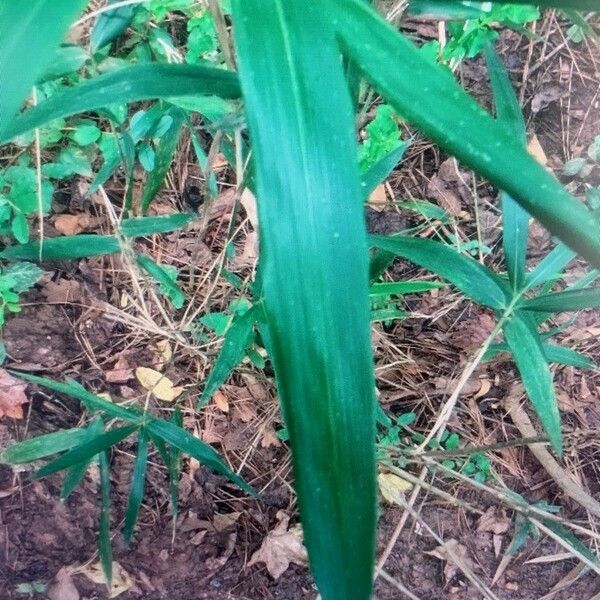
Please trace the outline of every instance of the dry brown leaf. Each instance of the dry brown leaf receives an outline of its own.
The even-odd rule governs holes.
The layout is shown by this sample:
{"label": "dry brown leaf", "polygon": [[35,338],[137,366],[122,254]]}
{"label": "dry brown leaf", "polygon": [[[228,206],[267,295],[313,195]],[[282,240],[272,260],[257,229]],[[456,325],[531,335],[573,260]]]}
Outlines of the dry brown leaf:
{"label": "dry brown leaf", "polygon": [[90,217],[84,213],[78,213],[80,214],[70,215],[66,214],[57,216],[54,221],[54,228],[65,236],[76,235],[86,230],[86,229],[90,224]]}
{"label": "dry brown leaf", "polygon": [[5,369],[0,369],[0,419],[3,417],[8,417],[16,419],[23,419],[23,409],[22,405],[28,402],[28,398],[24,392],[28,384],[11,376]]}
{"label": "dry brown leaf", "polygon": [[165,401],[174,401],[183,391],[183,387],[179,386],[175,387],[172,381],[164,375],[153,369],[146,367],[138,367],[135,371],[136,377],[142,386],[153,394],[157,399]]}
{"label": "dry brown leaf", "polygon": [[382,183],[377,186],[370,195],[368,200],[369,204],[374,210],[379,211],[383,210],[385,208],[387,201],[387,197],[385,185]]}
{"label": "dry brown leaf", "polygon": [[[123,568],[117,561],[112,563],[112,583],[109,598],[115,598],[130,590],[139,592],[131,576]],[[97,584],[105,584],[105,579],[99,562],[87,566],[78,572],[86,576],[88,579]]]}
{"label": "dry brown leaf", "polygon": [[444,180],[438,175],[434,175],[428,183],[426,190],[427,194],[432,198],[436,200],[441,207],[452,216],[459,217],[462,212],[461,202],[459,197],[452,191]]}
{"label": "dry brown leaf", "polygon": [[248,567],[261,562],[265,564],[270,575],[276,580],[288,569],[291,562],[304,566],[307,562],[307,553],[302,541],[303,537],[300,525],[295,525],[288,529],[289,518],[284,511],[278,511],[277,516],[279,523],[266,537],[263,541],[260,548],[254,553],[249,562]]}
{"label": "dry brown leaf", "polygon": [[163,369],[165,365],[169,363],[172,359],[173,353],[171,345],[169,340],[161,340],[156,343],[156,347],[158,351],[159,359],[156,365],[158,369]]}
{"label": "dry brown leaf", "polygon": [[538,162],[544,166],[546,166],[548,161],[545,153],[536,135],[534,134],[529,142],[528,147],[529,152]]}
{"label": "dry brown leaf", "polygon": [[226,531],[232,528],[237,522],[242,513],[240,512],[234,512],[230,513],[222,514],[216,513],[213,518],[212,524],[217,532],[221,533]]}
{"label": "dry brown leaf", "polygon": [[472,568],[472,563],[468,556],[467,548],[455,539],[450,539],[443,544],[439,546],[434,550],[425,553],[445,561],[444,572],[445,581],[449,582],[460,570],[453,558],[456,558],[458,562],[462,563],[467,566]]}
{"label": "dry brown leaf", "polygon": [[274,429],[270,427],[267,427],[261,439],[260,444],[261,448],[276,447],[281,447],[282,445],[281,440],[278,438]]}
{"label": "dry brown leaf", "polygon": [[249,188],[245,188],[240,198],[240,201],[253,228],[256,231],[258,231],[258,217],[256,199],[253,193]]}
{"label": "dry brown leaf", "polygon": [[498,510],[493,507],[489,507],[486,511],[480,518],[477,525],[477,531],[482,532],[489,532],[498,535],[504,534],[509,530],[511,523],[503,510]]}
{"label": "dry brown leaf", "polygon": [[229,402],[227,397],[222,391],[217,391],[214,395],[214,404],[221,412],[225,413],[229,413]]}
{"label": "dry brown leaf", "polygon": [[386,501],[390,504],[395,504],[401,506],[405,506],[405,499],[404,494],[413,487],[412,484],[394,473],[379,473],[377,478],[379,490]]}
{"label": "dry brown leaf", "polygon": [[256,409],[254,405],[249,402],[245,401],[239,401],[234,404],[233,415],[238,418],[244,423],[250,422],[257,418],[258,414]]}
{"label": "dry brown leaf", "polygon": [[60,279],[56,281],[49,280],[42,288],[42,293],[48,303],[59,303],[80,302],[83,298],[83,291],[80,283],[74,280]]}
{"label": "dry brown leaf", "polygon": [[55,576],[55,583],[49,586],[47,593],[48,600],[80,600],[80,595],[71,578],[74,571],[72,567],[62,567]]}

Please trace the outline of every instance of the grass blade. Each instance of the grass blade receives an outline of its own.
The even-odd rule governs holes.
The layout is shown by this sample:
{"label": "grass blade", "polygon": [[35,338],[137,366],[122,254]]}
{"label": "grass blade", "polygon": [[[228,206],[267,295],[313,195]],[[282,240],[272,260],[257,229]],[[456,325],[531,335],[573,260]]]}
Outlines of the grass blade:
{"label": "grass blade", "polygon": [[526,280],[526,287],[529,289],[536,287],[545,283],[552,278],[556,278],[571,261],[576,257],[576,253],[565,245],[561,243],[556,246],[549,254],[545,256],[528,276]]}
{"label": "grass blade", "polygon": [[43,377],[13,371],[12,374],[24,380],[34,383],[52,390],[80,400],[89,411],[100,411],[105,413],[111,417],[135,423],[140,422],[142,415],[133,410],[124,408],[97,396],[87,391],[82,385],[68,378],[66,383],[62,383]]}
{"label": "grass blade", "polygon": [[[62,40],[71,24],[87,4],[89,0],[74,0],[70,2],[57,2],[53,0],[37,0],[33,2],[7,1],[0,3],[0,40],[2,40],[2,51],[0,55],[0,129],[0,138],[4,138],[4,133],[26,97],[31,91],[34,84],[54,57],[54,50]],[[11,134],[8,139],[15,136]]]}
{"label": "grass blade", "polygon": [[566,290],[567,291],[542,295],[525,300],[520,304],[520,308],[524,310],[546,312],[552,313],[559,312],[576,311],[600,307],[600,288],[589,288]]}
{"label": "grass blade", "polygon": [[562,454],[562,439],[560,423],[560,416],[554,389],[552,375],[538,334],[527,315],[516,310],[505,323],[503,329],[506,340],[511,350],[527,394],[557,454]]}
{"label": "grass blade", "polygon": [[[508,193],[555,235],[586,258],[595,266],[600,266],[600,238],[597,234],[597,223],[593,214],[567,192],[555,178],[531,156],[519,140],[508,134],[503,124],[495,120],[485,111],[456,82],[450,73],[443,67],[429,62],[415,46],[383,20],[377,13],[360,0],[331,0],[331,17],[335,23],[344,52],[353,60],[376,89],[401,115],[444,149],[487,178],[495,185]],[[515,169],[519,171],[520,177],[514,177]]]}
{"label": "grass blade", "polygon": [[419,293],[442,287],[446,284],[440,282],[424,281],[400,281],[402,282],[380,283],[374,284],[369,287],[369,296],[378,296],[399,295]]}
{"label": "grass blade", "polygon": [[236,0],[232,2],[241,79],[254,154],[261,246],[264,309],[268,320],[271,356],[275,369],[283,413],[290,438],[300,513],[311,565],[323,600],[365,600],[370,597],[374,548],[376,495],[374,443],[374,387],[369,331],[367,246],[361,200],[352,107],[334,35],[322,4],[288,0]]}
{"label": "grass blade", "polygon": [[[529,214],[507,193],[501,192],[500,196],[503,215],[503,246],[508,275],[514,291],[521,289],[525,279],[528,236]],[[499,57],[489,43],[485,48],[485,54],[495,105],[497,119],[504,124],[509,133],[526,144],[526,127],[521,108],[507,73]]]}
{"label": "grass blade", "polygon": [[[68,469],[61,487],[61,500],[66,500],[84,478],[88,468],[94,457],[91,457],[90,459],[74,465]],[[90,424],[86,430],[86,434],[83,445],[99,435],[104,431],[103,421],[98,417]]]}
{"label": "grass blade", "polygon": [[110,484],[109,461],[108,452],[105,451],[100,454],[99,462],[100,472],[101,506],[98,545],[100,561],[108,588],[111,589],[112,585],[112,550],[110,536]]}
{"label": "grass blade", "polygon": [[227,477],[234,483],[250,495],[256,495],[255,490],[250,486],[239,476],[233,472],[228,468],[214,449],[209,445],[203,442],[189,433],[185,430],[171,423],[158,419],[153,419],[147,423],[147,429],[148,433],[160,438],[172,446],[191,456],[215,471]]}
{"label": "grass blade", "polygon": [[140,428],[137,451],[132,478],[131,486],[125,518],[123,534],[126,544],[130,543],[143,499],[146,475],[148,456],[148,438],[144,428]]}
{"label": "grass blade", "polygon": [[37,479],[51,475],[59,471],[88,460],[126,438],[139,428],[135,425],[128,425],[103,433],[88,441],[87,440],[41,468],[35,473],[34,478]]}
{"label": "grass blade", "polygon": [[166,176],[173,160],[179,139],[184,118],[184,113],[178,109],[172,109],[167,114],[173,119],[170,127],[161,137],[156,150],[156,163],[154,168],[149,174],[142,194],[141,205],[142,213],[146,212],[150,204],[158,192],[162,187]]}
{"label": "grass blade", "polygon": [[41,459],[63,451],[68,450],[81,443],[86,438],[86,430],[79,428],[71,428],[73,429],[61,430],[32,438],[11,445],[0,453],[0,463],[17,464],[26,463]]}
{"label": "grass blade", "polygon": [[361,176],[361,188],[364,199],[368,199],[371,194],[379,184],[385,181],[402,158],[406,150],[410,145],[411,141],[407,140],[400,143],[401,144],[371,167]]}
{"label": "grass blade", "polygon": [[175,213],[170,215],[142,217],[125,219],[121,221],[119,228],[123,236],[130,237],[143,237],[150,236],[155,234],[171,232],[182,228],[192,221],[197,218],[197,214],[191,213]]}
{"label": "grass blade", "polygon": [[63,260],[118,253],[121,249],[118,239],[113,236],[105,236],[88,234],[68,236],[45,239],[40,252],[40,242],[13,245],[0,252],[0,258],[30,260]]}
{"label": "grass blade", "polygon": [[508,302],[508,296],[504,283],[488,269],[473,259],[458,253],[455,249],[440,242],[426,239],[403,236],[386,237],[382,236],[369,236],[369,241],[378,248],[405,258],[435,273],[441,277],[448,280],[466,295],[481,304],[500,310],[506,307]]}
{"label": "grass blade", "polygon": [[222,348],[206,382],[204,389],[199,399],[197,408],[198,410],[209,402],[213,395],[217,390],[226,380],[232,371],[242,359],[246,348],[249,342],[249,338],[257,319],[257,310],[256,305],[252,307],[241,316],[236,316],[227,331],[224,340]]}
{"label": "grass blade", "polygon": [[111,103],[124,103],[178,95],[182,96],[203,94],[218,95],[227,98],[237,98],[240,94],[237,77],[234,73],[214,68],[197,65],[167,64],[154,63],[126,67],[97,77],[60,92],[14,119],[4,131],[0,131],[0,144],[54,119],[101,108]]}

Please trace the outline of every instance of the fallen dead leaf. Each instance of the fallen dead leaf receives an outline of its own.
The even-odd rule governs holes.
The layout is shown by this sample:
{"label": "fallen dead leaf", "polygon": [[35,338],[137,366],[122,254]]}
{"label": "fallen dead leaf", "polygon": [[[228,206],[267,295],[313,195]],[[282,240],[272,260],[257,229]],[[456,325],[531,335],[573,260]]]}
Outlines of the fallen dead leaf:
{"label": "fallen dead leaf", "polygon": [[493,506],[488,508],[484,514],[480,518],[477,525],[477,531],[482,532],[489,532],[498,535],[505,533],[510,529],[511,521],[503,510],[498,510]]}
{"label": "fallen dead leaf", "polygon": [[229,404],[227,396],[221,391],[217,391],[214,395],[214,404],[221,412],[225,413],[229,413]]}
{"label": "fallen dead leaf", "polygon": [[295,525],[288,529],[289,517],[284,511],[278,511],[276,516],[279,521],[277,525],[266,537],[263,541],[260,548],[254,553],[249,562],[248,566],[263,562],[270,574],[276,581],[288,569],[291,562],[304,566],[307,562],[307,553],[302,541],[303,537],[300,525]]}
{"label": "fallen dead leaf", "polygon": [[252,226],[255,231],[258,231],[258,217],[256,199],[253,193],[249,188],[245,188],[241,194],[240,201]]}
{"label": "fallen dead leaf", "polygon": [[544,166],[546,166],[548,161],[546,154],[539,141],[535,133],[530,140],[528,144],[528,151],[538,162]]}
{"label": "fallen dead leaf", "polygon": [[50,585],[47,591],[48,600],[80,600],[80,595],[71,578],[74,571],[72,567],[62,567],[55,576],[55,583]]}
{"label": "fallen dead leaf", "polygon": [[380,211],[384,209],[387,202],[387,197],[385,185],[382,183],[377,186],[370,195],[368,202],[371,207],[372,208],[377,211]]}
{"label": "fallen dead leaf", "polygon": [[90,216],[84,213],[78,213],[80,214],[68,215],[66,214],[57,216],[54,221],[54,225],[55,229],[65,236],[76,235],[86,230],[86,229],[90,224]]}
{"label": "fallen dead leaf", "polygon": [[183,391],[183,387],[179,386],[175,387],[173,383],[168,377],[153,369],[146,367],[138,367],[135,371],[135,376],[144,388],[152,393],[157,399],[170,402],[175,400]]}
{"label": "fallen dead leaf", "polygon": [[28,402],[28,398],[24,392],[28,384],[11,376],[5,369],[0,369],[0,419],[3,417],[8,417],[16,419],[23,419],[23,409],[22,405]]}
{"label": "fallen dead leaf", "polygon": [[395,504],[403,507],[405,503],[404,493],[413,487],[412,484],[394,473],[378,473],[378,484],[380,492],[386,501],[390,504]]}
{"label": "fallen dead leaf", "polygon": [[[132,578],[118,562],[112,562],[112,583],[109,597],[112,599],[130,590],[141,592],[135,585]],[[93,583],[106,585],[102,569],[99,562],[91,564],[80,570],[78,572],[86,576]]]}
{"label": "fallen dead leaf", "polygon": [[48,303],[59,303],[80,302],[83,298],[83,291],[80,283],[74,280],[60,279],[56,282],[51,280],[47,281],[41,290],[43,295]]}
{"label": "fallen dead leaf", "polygon": [[233,527],[237,522],[242,513],[240,512],[233,512],[224,514],[216,513],[213,518],[212,524],[213,524],[215,530],[220,533],[224,532]]}
{"label": "fallen dead leaf", "polygon": [[[462,563],[469,567],[472,567],[472,563],[468,556],[467,548],[456,540],[452,538],[432,551],[426,553],[439,559],[445,561],[444,572],[445,581],[449,582],[460,570],[457,562]],[[456,562],[452,559],[456,559]]]}
{"label": "fallen dead leaf", "polygon": [[260,444],[261,448],[276,447],[281,447],[282,445],[281,440],[277,436],[275,430],[271,427],[267,427],[261,439]]}
{"label": "fallen dead leaf", "polygon": [[156,347],[158,351],[159,356],[159,360],[157,364],[157,369],[162,369],[167,364],[171,361],[173,354],[172,348],[169,340],[160,340],[156,343]]}
{"label": "fallen dead leaf", "polygon": [[540,89],[533,96],[531,104],[531,109],[533,113],[538,113],[552,103],[557,101],[561,98],[562,94],[560,86],[554,83],[547,82],[541,85]]}

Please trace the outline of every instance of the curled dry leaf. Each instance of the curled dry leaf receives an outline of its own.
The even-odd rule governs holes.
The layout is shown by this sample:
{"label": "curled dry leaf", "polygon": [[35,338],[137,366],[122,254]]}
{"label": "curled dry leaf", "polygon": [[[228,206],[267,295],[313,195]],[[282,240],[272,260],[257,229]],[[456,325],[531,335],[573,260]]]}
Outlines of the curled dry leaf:
{"label": "curled dry leaf", "polygon": [[156,343],[156,347],[158,352],[158,361],[156,365],[158,369],[163,369],[165,365],[169,363],[172,359],[173,353],[171,345],[169,341],[165,339],[166,340],[161,340]]}
{"label": "curled dry leaf", "polygon": [[439,559],[445,561],[444,570],[445,581],[448,582],[460,571],[458,564],[462,564],[472,569],[472,563],[468,555],[467,548],[455,539],[451,539],[433,550],[426,553]]}
{"label": "curled dry leaf", "polygon": [[71,578],[74,572],[73,567],[62,567],[56,575],[55,582],[51,584],[47,591],[47,596],[49,600],[80,600],[80,595]]}
{"label": "curled dry leaf", "polygon": [[301,565],[307,565],[307,553],[302,541],[303,537],[300,525],[295,525],[288,529],[289,517],[284,511],[278,511],[277,518],[279,522],[263,541],[260,548],[254,553],[249,562],[248,567],[261,562],[265,564],[270,575],[276,580],[288,569],[291,562]]}
{"label": "curled dry leaf", "polygon": [[54,228],[62,234],[66,236],[76,235],[86,230],[90,225],[90,217],[84,213],[72,215],[58,215],[54,221]]}
{"label": "curled dry leaf", "polygon": [[174,385],[172,381],[164,375],[153,369],[145,367],[138,367],[135,372],[136,377],[142,386],[153,394],[157,399],[170,402],[175,400],[183,391],[183,387]]}
{"label": "curled dry leaf", "polygon": [[[140,591],[134,583],[133,579],[118,562],[113,562],[113,568],[112,583],[109,598],[115,598],[130,590],[139,592]],[[86,576],[93,583],[105,585],[105,580],[100,563],[93,563],[78,571],[76,571]]]}
{"label": "curled dry leaf", "polygon": [[395,504],[403,507],[405,503],[404,493],[412,488],[412,484],[394,473],[378,473],[378,483],[379,489],[384,499],[390,504]]}
{"label": "curled dry leaf", "polygon": [[28,398],[24,392],[28,384],[11,376],[5,369],[0,369],[0,418],[7,417],[18,419],[23,419],[23,409],[22,405],[28,402]]}

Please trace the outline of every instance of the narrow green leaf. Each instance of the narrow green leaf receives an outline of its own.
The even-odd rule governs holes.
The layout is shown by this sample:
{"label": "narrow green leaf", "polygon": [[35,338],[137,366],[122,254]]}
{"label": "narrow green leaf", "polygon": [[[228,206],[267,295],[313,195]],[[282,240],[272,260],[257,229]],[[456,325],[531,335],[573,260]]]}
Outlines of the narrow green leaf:
{"label": "narrow green leaf", "polygon": [[257,318],[255,305],[241,316],[236,316],[227,330],[222,348],[206,382],[202,393],[198,402],[197,410],[206,405],[220,386],[224,383],[238,363],[242,360],[246,348],[249,342],[249,337],[256,322]]}
{"label": "narrow green leaf", "polygon": [[516,310],[511,317],[505,322],[503,329],[506,340],[511,350],[525,389],[556,453],[562,455],[562,438],[559,412],[553,384],[552,375],[538,334],[528,315]]}
{"label": "narrow green leaf", "polygon": [[[75,0],[68,2],[57,2],[53,0],[36,0],[34,1],[5,1],[0,3],[0,39],[2,43],[2,51],[0,57],[0,138],[4,138],[5,133],[11,121],[32,89],[34,84],[54,57],[53,52],[65,35],[70,25],[87,4],[89,0]],[[10,134],[9,139],[16,135]]]}
{"label": "narrow green leaf", "polygon": [[363,173],[361,177],[361,188],[363,197],[367,200],[377,186],[387,179],[393,170],[400,161],[406,150],[412,141],[408,140],[403,142]]}
{"label": "narrow green leaf", "polygon": [[128,425],[102,434],[89,441],[83,443],[68,451],[59,457],[38,470],[33,477],[36,479],[45,477],[72,466],[85,461],[116,444],[130,435],[139,428],[135,425]]}
{"label": "narrow green leaf", "polygon": [[[79,235],[49,238],[44,240],[41,251],[41,260],[63,260],[118,253],[121,249],[118,239],[113,236],[106,236],[86,234]],[[4,249],[0,253],[1,258],[36,260],[40,260],[40,242],[32,242],[27,244],[14,245]]]}
{"label": "narrow green leaf", "polygon": [[528,276],[526,280],[526,287],[529,289],[536,287],[559,275],[568,264],[576,257],[576,253],[564,244],[560,243],[547,255],[538,264]]}
{"label": "narrow green leaf", "polygon": [[523,301],[518,307],[524,310],[547,312],[557,312],[576,311],[600,307],[600,288],[595,288],[588,288],[568,290],[561,292],[547,294],[534,297]]}
{"label": "narrow green leaf", "polygon": [[237,77],[234,73],[214,68],[198,65],[167,64],[154,63],[150,64],[134,65],[101,75],[60,92],[14,119],[4,131],[0,130],[0,143],[6,142],[17,136],[56,118],[99,109],[113,103],[119,104],[178,95],[214,94],[227,98],[238,98],[240,93]]}
{"label": "narrow green leaf", "polygon": [[[514,291],[521,289],[525,278],[528,235],[529,215],[516,201],[505,192],[501,192],[500,196],[503,215],[503,245],[506,265],[510,281]],[[526,145],[526,127],[521,108],[507,73],[498,55],[489,43],[484,50],[494,98],[497,119],[502,122],[512,135],[521,140],[524,146]]]}
{"label": "narrow green leaf", "polygon": [[[598,4],[598,0],[525,0],[494,0],[494,3],[501,4],[531,4],[543,7],[572,8],[577,10],[590,11],[596,11],[600,10],[600,6]],[[442,4],[447,3],[448,0],[428,0],[429,2]],[[486,2],[480,2],[483,4],[489,4]]]}
{"label": "narrow green leaf", "polygon": [[[66,500],[84,478],[89,466],[95,457],[90,457],[89,459],[74,465],[68,469],[62,484],[60,496],[62,500]],[[96,418],[86,429],[86,435],[82,443],[82,445],[92,440],[103,433],[104,429],[103,423],[100,418]]]}
{"label": "narrow green leaf", "polygon": [[62,383],[46,378],[20,372],[11,371],[12,374],[24,380],[34,383],[52,390],[80,400],[88,410],[95,411],[102,411],[111,417],[131,422],[138,423],[142,415],[134,410],[125,408],[117,405],[87,391],[83,386],[71,379],[67,379],[67,383]]}
{"label": "narrow green leaf", "polygon": [[369,295],[374,296],[379,296],[398,295],[419,293],[442,287],[444,287],[444,283],[428,281],[400,281],[402,282],[380,283],[371,285],[369,289]]}
{"label": "narrow green leaf", "polygon": [[[263,303],[270,335],[270,349],[286,426],[289,431],[298,501],[310,563],[323,600],[366,600],[371,594],[376,514],[374,385],[369,330],[367,249],[358,170],[352,106],[334,34],[323,3],[307,3],[300,0],[236,0],[232,3],[240,72],[255,162],[255,176],[260,229]],[[345,19],[345,6],[338,16]]]}
{"label": "narrow green leaf", "polygon": [[167,131],[161,135],[156,151],[155,166],[153,170],[149,173],[142,193],[141,206],[142,212],[146,212],[150,204],[158,192],[162,187],[166,176],[173,160],[179,139],[184,118],[182,110],[174,109],[168,113],[172,118],[171,125]]}
{"label": "narrow green leaf", "polygon": [[139,432],[138,445],[132,478],[131,486],[125,518],[123,534],[126,544],[130,543],[143,499],[148,457],[148,438],[144,428],[142,427]]}
{"label": "narrow green leaf", "polygon": [[171,301],[174,307],[178,309],[183,307],[185,300],[185,295],[177,284],[174,276],[164,267],[151,260],[148,256],[138,255],[136,261],[138,265],[160,284],[160,289]]}
{"label": "narrow green leaf", "polygon": [[[429,62],[415,46],[387,23],[372,9],[360,0],[331,0],[330,14],[338,33],[345,54],[355,62],[365,76],[379,92],[401,115],[447,151],[487,178],[500,189],[507,192],[554,234],[585,257],[595,266],[600,266],[600,238],[596,219],[593,214],[567,192],[555,178],[530,155],[519,139],[512,136],[503,123],[495,120],[485,111],[458,84],[445,67]],[[515,171],[519,171],[519,177],[514,176]]]}
{"label": "narrow green leaf", "polygon": [[500,310],[506,307],[508,302],[508,293],[503,282],[488,269],[472,258],[459,254],[455,249],[440,242],[426,239],[403,236],[386,237],[382,236],[369,236],[369,241],[376,247],[407,259],[433,272],[449,281],[469,297],[481,304]]}
{"label": "narrow green leaf", "polygon": [[[584,355],[571,349],[549,342],[543,342],[542,347],[546,358],[549,363],[554,363],[572,366],[583,369],[593,369],[597,366]],[[505,343],[498,343],[490,346],[484,356],[483,360],[489,360],[502,353],[510,353],[510,347]]]}
{"label": "narrow green leaf", "polygon": [[239,476],[229,469],[222,460],[216,451],[209,445],[203,442],[189,433],[185,430],[171,423],[158,419],[152,419],[147,424],[147,429],[148,433],[160,438],[172,446],[191,456],[215,471],[227,477],[234,483],[250,495],[255,496],[256,494],[255,490],[250,486]]}
{"label": "narrow green leaf", "polygon": [[109,461],[108,452],[104,451],[100,455],[99,461],[100,471],[101,509],[100,516],[98,546],[100,561],[108,588],[111,589],[112,585],[112,549],[110,537],[110,484]]}
{"label": "narrow green leaf", "polygon": [[[117,7],[117,8],[100,14],[96,20],[90,36],[90,48],[94,52],[113,41],[122,34],[132,21],[136,10],[138,7],[134,4]],[[111,0],[111,4],[118,0]]]}
{"label": "narrow green leaf", "polygon": [[86,435],[86,430],[79,428],[71,428],[37,436],[11,445],[0,453],[0,463],[16,464],[32,462],[72,448],[82,442]]}
{"label": "narrow green leaf", "polygon": [[198,217],[193,213],[176,213],[168,215],[141,217],[125,219],[119,225],[120,232],[127,237],[143,237],[161,233],[165,233],[177,230],[182,228]]}

